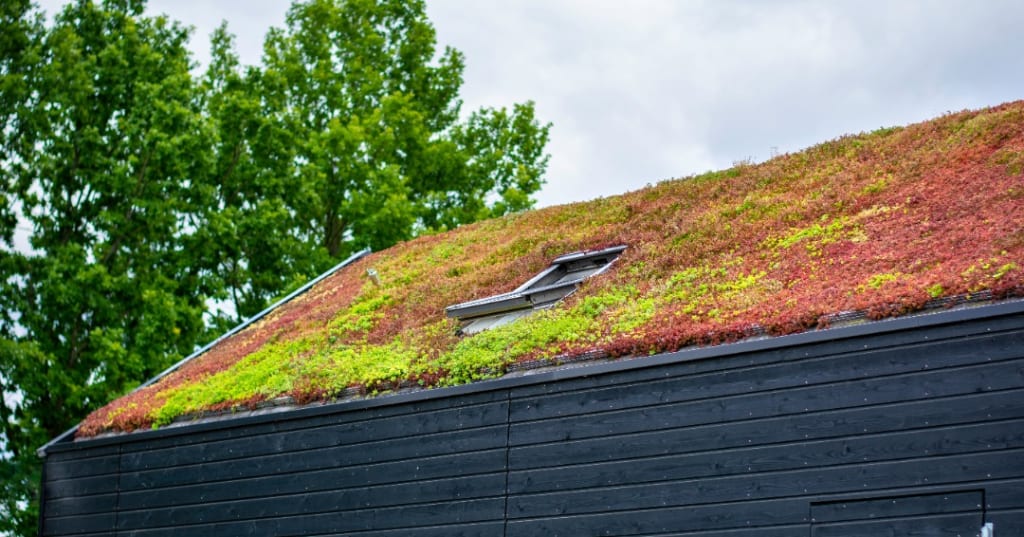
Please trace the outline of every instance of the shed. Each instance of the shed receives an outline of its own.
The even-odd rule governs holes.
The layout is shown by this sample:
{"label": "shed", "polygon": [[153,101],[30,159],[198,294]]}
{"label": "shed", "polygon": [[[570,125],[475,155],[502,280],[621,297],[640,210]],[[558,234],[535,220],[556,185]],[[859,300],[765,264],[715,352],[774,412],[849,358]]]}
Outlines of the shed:
{"label": "shed", "polygon": [[621,196],[520,214],[418,239],[382,252],[359,254],[45,446],[40,535],[173,535],[532,536],[536,535],[725,536],[1006,535],[1024,532],[1024,260],[1024,102],[945,116],[926,123],[846,137],[760,164],[668,182]]}

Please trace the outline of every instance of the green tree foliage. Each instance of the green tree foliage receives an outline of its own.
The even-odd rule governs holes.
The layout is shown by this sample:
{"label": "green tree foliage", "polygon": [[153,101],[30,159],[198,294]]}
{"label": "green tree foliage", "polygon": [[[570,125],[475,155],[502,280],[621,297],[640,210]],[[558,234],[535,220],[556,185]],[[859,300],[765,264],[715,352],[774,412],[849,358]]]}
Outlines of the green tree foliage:
{"label": "green tree foliage", "polygon": [[[32,116],[27,106],[30,94],[28,70],[33,63],[38,50],[33,44],[41,30],[41,23],[38,18],[30,13],[30,0],[12,0],[0,4],[0,170],[15,169],[22,164],[14,159],[19,144],[24,144],[24,138],[20,133],[27,128]],[[17,199],[11,177],[4,173],[0,178],[0,244],[12,244],[16,218],[15,206]]]}
{"label": "green tree foliage", "polygon": [[318,249],[307,247],[301,239],[304,231],[303,218],[295,208],[295,198],[310,195],[294,176],[296,135],[282,122],[279,103],[264,92],[262,71],[255,67],[241,68],[233,49],[233,38],[223,24],[212,36],[211,61],[202,80],[204,112],[213,125],[214,159],[205,184],[213,196],[197,233],[194,251],[208,257],[222,291],[218,297],[226,301],[236,314],[220,321],[230,324],[251,316],[265,307],[271,298],[311,277],[325,260],[317,258]]}
{"label": "green tree foliage", "polygon": [[28,129],[34,119],[30,102],[31,92],[29,88],[30,70],[39,51],[37,45],[42,27],[39,17],[31,13],[30,0],[14,0],[0,4],[0,535],[10,534],[29,535],[34,533],[37,510],[31,501],[39,489],[39,475],[38,462],[33,454],[21,448],[42,435],[25,440],[25,430],[33,430],[32,423],[24,428],[19,422],[25,418],[16,412],[20,390],[12,373],[16,364],[32,361],[35,350],[32,344],[11,341],[12,320],[17,314],[17,309],[6,301],[11,284],[9,280],[17,278],[17,259],[9,252],[13,247],[19,200],[16,187],[16,172],[23,170],[23,163],[17,158],[25,146],[24,131]]}
{"label": "green tree foliage", "polygon": [[231,255],[221,258],[220,272],[240,316],[253,314],[276,294],[362,248],[381,249],[425,231],[436,231],[533,206],[532,195],[543,185],[549,125],[539,124],[530,101],[507,109],[482,109],[460,122],[463,55],[452,48],[437,51],[435,31],[426,16],[424,2],[399,0],[314,0],[292,4],[284,29],[273,29],[266,39],[263,69],[240,70],[224,27],[213,38],[213,60],[206,76],[209,114],[219,122],[217,188],[221,205],[234,209],[214,216],[212,243],[224,244]]}
{"label": "green tree foliage", "polygon": [[[0,392],[0,534],[34,535],[40,470],[35,450],[99,406],[135,387],[228,326],[264,308],[268,302],[363,247],[382,249],[408,237],[530,207],[544,177],[549,126],[536,120],[532,102],[460,115],[463,56],[453,49],[438,50],[422,1],[313,0],[292,5],[285,28],[268,33],[262,66],[241,67],[225,24],[212,36],[210,65],[196,78],[187,48],[190,31],[165,18],[145,15],[145,0],[74,0],[47,25],[29,0],[11,0],[0,4]],[[29,231],[30,246],[14,244],[15,228]]]}
{"label": "green tree foliage", "polygon": [[73,425],[90,410],[119,395],[191,351],[206,332],[202,317],[207,289],[205,272],[186,248],[206,201],[195,179],[204,175],[210,158],[209,145],[203,140],[206,123],[198,108],[198,89],[189,74],[188,30],[165,19],[142,16],[143,3],[112,0],[97,5],[86,1],[66,6],[38,44],[39,60],[25,75],[30,87],[23,124],[4,169],[5,184],[16,196],[27,226],[32,226],[31,251],[7,251],[0,300],[7,310],[0,335],[0,371],[7,391],[21,400],[3,407],[4,473],[15,476],[7,484],[4,520],[12,520],[17,532],[27,535],[34,527],[32,508],[11,513],[12,505],[34,499],[38,480],[35,449]]}

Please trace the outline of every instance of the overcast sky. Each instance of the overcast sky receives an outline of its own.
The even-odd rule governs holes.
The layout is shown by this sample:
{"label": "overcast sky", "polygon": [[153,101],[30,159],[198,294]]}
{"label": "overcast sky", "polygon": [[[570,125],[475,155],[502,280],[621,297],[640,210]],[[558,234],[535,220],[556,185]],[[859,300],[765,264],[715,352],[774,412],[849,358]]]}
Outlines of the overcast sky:
{"label": "overcast sky", "polygon": [[[845,134],[920,121],[945,113],[1024,98],[1024,1],[819,1],[543,0],[428,0],[428,13],[437,30],[439,45],[450,45],[465,53],[464,113],[482,106],[503,106],[534,99],[540,119],[552,122],[548,182],[537,198],[542,206],[617,194],[665,179],[729,167],[739,159],[766,160],[774,150],[787,153]],[[207,62],[209,33],[223,20],[228,20],[244,63],[258,64],[267,28],[282,25],[289,2],[282,0],[150,0],[150,13],[164,13],[195,28],[192,44],[197,62]],[[44,0],[41,7],[52,13],[63,1]]]}

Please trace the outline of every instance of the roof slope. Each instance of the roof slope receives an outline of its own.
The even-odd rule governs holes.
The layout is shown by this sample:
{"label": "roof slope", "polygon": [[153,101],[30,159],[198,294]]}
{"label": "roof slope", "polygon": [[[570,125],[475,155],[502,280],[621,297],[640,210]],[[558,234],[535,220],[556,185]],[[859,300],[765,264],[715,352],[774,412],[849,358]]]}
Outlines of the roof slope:
{"label": "roof slope", "polygon": [[[1024,293],[1024,100],[988,109],[952,114],[925,123],[845,137],[765,162],[663,183],[620,196],[526,212],[407,242],[360,259],[154,384],[115,401],[90,415],[79,427],[78,436],[163,425],[182,415],[291,395],[298,403],[332,399],[355,385],[375,393],[410,381],[426,387],[464,383],[503,374],[511,364],[538,359],[576,356],[596,350],[611,356],[643,355],[741,339],[755,333],[784,334],[825,326],[834,313],[860,309],[876,319],[921,309],[929,299],[985,292],[999,298]],[[591,279],[561,305],[482,333],[459,337],[456,322],[445,317],[444,307],[513,290],[562,254],[621,244],[629,247],[607,272]],[[365,277],[370,267],[379,273],[380,287]]]}

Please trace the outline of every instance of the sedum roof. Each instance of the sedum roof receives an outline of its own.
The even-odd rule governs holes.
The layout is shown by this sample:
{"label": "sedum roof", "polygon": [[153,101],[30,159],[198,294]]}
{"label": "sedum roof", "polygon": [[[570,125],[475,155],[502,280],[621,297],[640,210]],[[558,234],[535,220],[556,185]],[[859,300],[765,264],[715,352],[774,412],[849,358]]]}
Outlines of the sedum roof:
{"label": "sedum roof", "polygon": [[[757,334],[778,335],[825,327],[844,312],[859,311],[874,319],[905,314],[947,297],[991,296],[996,299],[1024,294],[1024,100],[987,109],[950,114],[928,122],[844,137],[768,161],[661,183],[623,195],[521,213],[406,242],[355,261],[158,381],[96,410],[77,428],[79,437],[158,426],[199,413],[259,404],[284,397],[299,404],[331,400],[352,391],[372,395],[408,385],[431,387],[460,384],[498,376],[522,363],[550,363],[582,356],[638,356],[733,341]],[[619,246],[629,246],[607,271],[587,280],[565,302],[496,328],[465,336],[445,307],[508,293],[567,253]],[[368,268],[377,271],[379,286],[366,276]]]}

